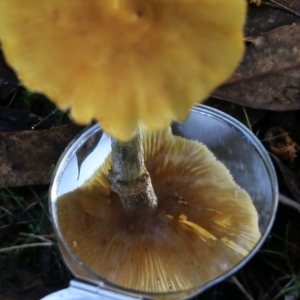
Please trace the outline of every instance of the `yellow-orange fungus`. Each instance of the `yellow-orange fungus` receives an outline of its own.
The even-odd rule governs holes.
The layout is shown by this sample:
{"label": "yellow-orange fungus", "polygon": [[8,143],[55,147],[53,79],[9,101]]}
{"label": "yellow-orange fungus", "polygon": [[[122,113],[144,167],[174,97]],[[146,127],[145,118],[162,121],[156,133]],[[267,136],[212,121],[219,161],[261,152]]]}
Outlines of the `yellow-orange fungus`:
{"label": "yellow-orange fungus", "polygon": [[0,0],[0,36],[3,49],[7,60],[17,72],[25,86],[30,89],[44,93],[62,109],[71,108],[70,113],[76,121],[85,123],[93,119],[98,120],[106,132],[121,141],[129,141],[136,134],[139,123],[152,130],[166,129],[173,120],[183,121],[187,117],[192,106],[206,98],[210,92],[230,76],[240,60],[244,50],[243,29],[246,7],[246,0],[125,0],[121,1],[107,0]]}
{"label": "yellow-orange fungus", "polygon": [[173,136],[169,130],[154,133],[144,132],[144,143],[146,167],[151,177],[154,189],[158,199],[158,208],[155,214],[130,216],[125,213],[118,195],[111,190],[107,181],[107,175],[111,165],[109,156],[106,161],[83,186],[60,197],[57,203],[57,209],[59,224],[63,237],[72,251],[80,261],[100,277],[120,286],[145,292],[158,292],[163,293],[190,289],[205,283],[225,273],[239,263],[253,248],[260,238],[257,213],[248,194],[235,183],[226,167],[216,159],[207,147],[200,143]]}

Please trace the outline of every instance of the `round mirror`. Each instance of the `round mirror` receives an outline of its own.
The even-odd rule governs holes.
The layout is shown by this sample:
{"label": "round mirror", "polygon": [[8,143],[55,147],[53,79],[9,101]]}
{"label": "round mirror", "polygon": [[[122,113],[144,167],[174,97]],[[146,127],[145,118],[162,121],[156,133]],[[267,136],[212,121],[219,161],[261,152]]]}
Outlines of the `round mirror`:
{"label": "round mirror", "polygon": [[[97,263],[98,257],[102,264],[106,257],[111,262],[110,269],[118,270],[119,261],[106,253],[103,249],[95,254],[97,246],[93,246],[88,259],[83,260],[81,253],[88,248],[88,241],[99,234],[90,230],[90,224],[78,235],[86,235],[84,241],[79,248],[77,237],[70,239],[66,238],[67,232],[79,225],[87,215],[80,215],[81,204],[77,207],[78,215],[73,216],[73,221],[69,223],[59,218],[61,206],[59,204],[64,195],[71,195],[68,201],[76,198],[73,193],[81,190],[105,161],[110,152],[110,138],[102,132],[100,125],[95,125],[87,129],[68,146],[57,165],[50,191],[50,209],[54,225],[65,261],[75,276],[103,287],[116,289],[121,293],[127,293],[139,297],[144,295],[158,299],[175,299],[192,297],[198,293],[228,277],[241,268],[258,250],[266,238],[274,221],[278,200],[278,196],[276,175],[271,161],[265,149],[255,136],[240,123],[231,117],[221,112],[206,106],[200,105],[193,109],[187,121],[183,123],[173,123],[172,132],[174,136],[182,137],[190,141],[197,141],[204,144],[211,151],[215,157],[227,167],[234,181],[240,188],[235,189],[236,197],[240,197],[237,193],[244,193],[249,195],[258,214],[258,225],[260,236],[246,253],[238,259],[227,261],[225,250],[217,252],[217,258],[207,258],[213,275],[197,282],[187,283],[186,288],[173,283],[181,276],[181,281],[188,281],[189,273],[174,274],[174,281],[166,280],[166,289],[161,291],[152,284],[141,286],[137,289],[133,286],[120,284],[119,277],[131,277],[132,271],[129,267],[125,275],[114,271],[114,277],[107,277],[99,267],[94,267]],[[215,236],[196,224],[187,219],[186,214],[181,214],[178,218],[180,225],[190,229],[190,236],[200,232],[203,240],[209,244],[207,252],[214,253]],[[164,276],[146,280],[159,268],[164,275],[163,267],[157,267],[148,259],[152,254],[147,254],[142,260],[148,260],[146,270],[136,281],[158,280],[157,284],[163,285]],[[236,257],[242,246],[226,239],[226,243]],[[175,190],[175,195],[177,203],[188,206],[188,202]],[[93,216],[86,222],[89,224],[98,223],[94,213],[91,208],[88,215]],[[168,249],[165,259],[171,265],[169,258],[172,254],[172,249]],[[118,247],[126,254],[125,242]],[[193,254],[186,255],[184,246],[180,255],[189,257]],[[189,160],[193,155],[187,152],[184,159]],[[195,178],[183,178],[189,182],[196,182]],[[200,245],[195,257],[204,250]],[[165,261],[160,258],[158,265],[163,266]],[[166,218],[175,218],[170,213],[166,213]],[[214,213],[224,214],[214,207]],[[65,212],[69,210],[69,206],[64,207]],[[187,260],[186,264],[195,262]],[[198,264],[197,268],[201,269],[202,265]],[[110,241],[102,239],[105,243]],[[173,259],[175,265],[176,255]],[[90,257],[94,257],[91,262]],[[170,234],[169,239],[173,238]],[[222,192],[226,190],[226,186]]]}

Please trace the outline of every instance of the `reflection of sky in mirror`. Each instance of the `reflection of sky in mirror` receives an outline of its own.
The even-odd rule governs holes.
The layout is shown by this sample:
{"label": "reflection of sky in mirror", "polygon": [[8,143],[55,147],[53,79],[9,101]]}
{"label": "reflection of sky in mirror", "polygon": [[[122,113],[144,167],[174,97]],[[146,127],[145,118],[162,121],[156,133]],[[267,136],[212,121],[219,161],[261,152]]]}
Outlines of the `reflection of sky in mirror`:
{"label": "reflection of sky in mirror", "polygon": [[78,177],[79,170],[78,169],[78,164],[77,160],[76,153],[74,152],[67,164],[58,186],[57,196],[59,196],[75,189],[82,185],[88,179],[89,179],[96,170],[96,169],[100,167],[108,155],[111,149],[110,139],[109,135],[103,134],[97,146],[94,151],[90,153],[84,161],[81,166],[79,178]]}

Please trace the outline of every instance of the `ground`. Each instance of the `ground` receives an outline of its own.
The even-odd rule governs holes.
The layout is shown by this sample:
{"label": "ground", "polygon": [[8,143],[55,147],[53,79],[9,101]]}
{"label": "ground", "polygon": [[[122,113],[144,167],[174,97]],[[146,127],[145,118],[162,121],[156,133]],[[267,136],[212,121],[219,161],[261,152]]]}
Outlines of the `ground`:
{"label": "ground", "polygon": [[[251,6],[245,30],[247,45],[246,57],[235,77],[215,93],[206,103],[229,114],[239,120],[252,130],[271,154],[277,172],[280,196],[280,201],[275,221],[270,234],[257,254],[234,276],[212,287],[194,299],[202,300],[247,299],[273,300],[277,299],[292,300],[300,299],[300,237],[299,233],[300,165],[299,152],[300,138],[299,83],[298,79],[299,63],[292,62],[290,57],[286,60],[292,63],[291,67],[278,68],[268,73],[245,77],[243,72],[248,71],[253,64],[253,53],[267,63],[280,60],[269,50],[281,46],[283,39],[293,32],[293,39],[289,37],[287,43],[298,40],[300,6],[297,1],[280,1],[283,6],[288,2],[290,11],[286,7],[282,8],[275,7],[274,1],[265,1],[261,8]],[[48,190],[52,172],[62,150],[68,143],[83,127],[71,123],[67,112],[61,112],[44,96],[28,92],[1,58],[0,65],[0,179],[1,183],[0,196],[0,298],[4,300],[30,299],[34,300],[67,286],[72,276],[64,264],[61,257],[48,213]],[[275,91],[281,81],[285,83],[280,97],[272,96],[269,100],[270,90]],[[4,167],[7,161],[14,163],[8,177]],[[2,151],[3,140],[12,147],[6,152]],[[294,49],[292,53],[299,55],[296,48],[289,44],[285,49]],[[63,129],[65,139],[57,138]],[[268,51],[264,47],[266,40],[269,47]],[[272,43],[276,38],[282,42]],[[245,95],[254,96],[249,100]],[[270,57],[261,57],[267,53]],[[45,154],[50,159],[44,160]],[[28,166],[30,171],[23,166]]]}

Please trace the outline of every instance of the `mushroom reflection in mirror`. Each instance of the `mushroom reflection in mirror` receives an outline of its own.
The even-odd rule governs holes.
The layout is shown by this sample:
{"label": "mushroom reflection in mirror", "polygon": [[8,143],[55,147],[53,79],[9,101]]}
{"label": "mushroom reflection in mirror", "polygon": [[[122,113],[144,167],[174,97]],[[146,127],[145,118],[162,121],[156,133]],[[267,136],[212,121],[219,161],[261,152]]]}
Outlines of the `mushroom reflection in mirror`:
{"label": "mushroom reflection in mirror", "polygon": [[151,177],[154,189],[158,199],[158,207],[156,212],[150,215],[127,216],[117,195],[110,189],[107,178],[111,163],[110,156],[106,161],[82,187],[61,196],[57,202],[58,221],[63,237],[71,250],[83,264],[103,279],[123,287],[150,293],[174,292],[194,288],[218,277],[230,270],[246,257],[260,239],[257,213],[247,192],[237,185],[226,167],[216,159],[210,150],[201,143],[173,136],[169,129],[154,133],[143,131],[146,167]]}
{"label": "mushroom reflection in mirror", "polygon": [[7,60],[14,68],[27,88],[44,93],[62,109],[71,108],[71,114],[77,122],[87,123],[93,118],[100,122],[104,131],[122,142],[128,141],[136,135],[139,123],[152,130],[160,130],[168,127],[173,120],[182,121],[187,117],[192,106],[208,97],[209,93],[231,75],[241,58],[244,50],[243,29],[246,7],[246,0],[122,0],[78,0],[74,1],[52,0],[0,0],[0,35],[3,48]]}

